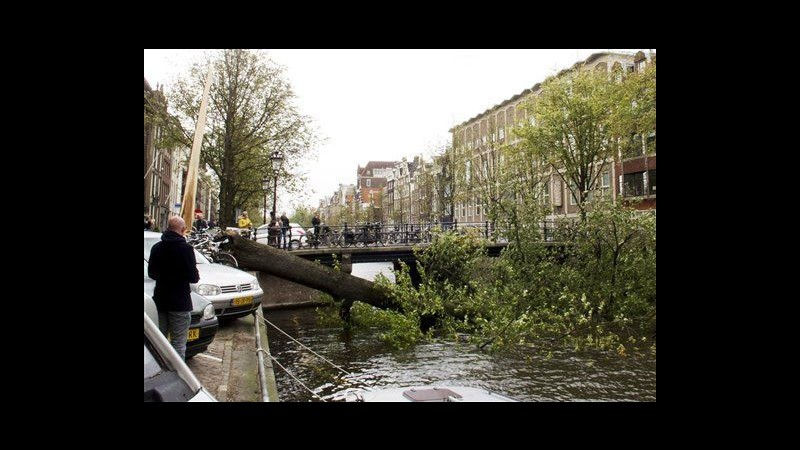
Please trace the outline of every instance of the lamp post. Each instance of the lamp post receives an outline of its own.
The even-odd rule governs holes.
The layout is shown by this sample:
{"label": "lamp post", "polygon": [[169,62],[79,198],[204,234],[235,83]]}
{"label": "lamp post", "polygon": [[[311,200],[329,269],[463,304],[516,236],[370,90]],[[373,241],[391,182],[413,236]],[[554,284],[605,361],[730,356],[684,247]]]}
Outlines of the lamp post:
{"label": "lamp post", "polygon": [[277,178],[283,159],[283,155],[277,150],[271,153],[270,159],[272,163],[274,178],[273,201],[272,217],[276,218],[277,186]]}
{"label": "lamp post", "polygon": [[262,179],[262,188],[264,191],[264,202],[263,215],[264,219],[263,224],[267,224],[266,220],[267,210],[267,198],[269,187],[269,177],[268,175],[264,175]]}

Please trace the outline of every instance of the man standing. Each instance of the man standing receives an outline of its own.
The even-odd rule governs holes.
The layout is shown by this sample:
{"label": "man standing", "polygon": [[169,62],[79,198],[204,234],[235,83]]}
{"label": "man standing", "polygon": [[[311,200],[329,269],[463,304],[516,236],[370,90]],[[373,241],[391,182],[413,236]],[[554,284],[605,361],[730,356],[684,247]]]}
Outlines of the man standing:
{"label": "man standing", "polygon": [[192,303],[190,293],[190,283],[197,283],[199,279],[194,250],[186,241],[183,235],[186,229],[185,221],[179,216],[172,216],[168,222],[168,229],[162,234],[161,241],[152,246],[148,268],[148,276],[156,281],[153,297],[158,310],[160,331],[169,337],[171,343],[180,356],[185,359],[185,352],[191,318]]}
{"label": "man standing", "polygon": [[204,220],[203,215],[202,213],[197,213],[196,215],[196,219],[193,226],[197,232],[202,232],[209,228],[209,224]]}
{"label": "man standing", "polygon": [[319,213],[317,212],[312,219],[312,223],[314,232],[313,241],[314,248],[318,247],[320,240],[320,224],[321,222],[319,217]]}
{"label": "man standing", "polygon": [[[280,218],[281,222],[281,231],[283,243],[283,247],[284,249],[288,248],[291,249],[291,235],[289,218],[286,215],[285,210]],[[289,235],[289,242],[287,242],[287,230]]]}
{"label": "man standing", "polygon": [[239,217],[237,223],[238,228],[240,228],[240,235],[248,239],[252,236],[250,234],[252,229],[252,223],[248,216],[247,211],[243,211]]}
{"label": "man standing", "polygon": [[314,233],[317,238],[319,238],[319,227],[321,222],[319,217],[319,213],[317,211],[314,216],[312,220],[312,224],[314,229]]}

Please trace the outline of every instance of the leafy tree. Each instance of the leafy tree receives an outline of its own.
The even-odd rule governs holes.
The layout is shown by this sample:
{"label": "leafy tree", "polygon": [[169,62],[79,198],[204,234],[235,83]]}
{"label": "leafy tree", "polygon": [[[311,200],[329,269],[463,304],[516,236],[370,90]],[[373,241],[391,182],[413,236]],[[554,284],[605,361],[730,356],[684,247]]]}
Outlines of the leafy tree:
{"label": "leafy tree", "polygon": [[311,226],[311,221],[314,215],[314,211],[304,205],[295,205],[295,209],[294,213],[290,219],[290,221],[300,224],[302,226],[307,228]]}
{"label": "leafy tree", "polygon": [[[185,76],[179,79],[169,94],[169,104],[177,116],[171,123],[169,139],[190,149],[200,104],[204,82],[209,66],[213,64],[215,77],[210,92],[208,115],[201,153],[201,165],[207,164],[220,179],[220,224],[229,225],[234,222],[236,209],[259,209],[264,196],[260,183],[264,175],[277,176],[279,188],[289,194],[299,191],[304,180],[294,169],[301,160],[307,157],[316,140],[309,118],[298,113],[293,103],[295,96],[280,67],[274,64],[263,51],[237,50],[216,51],[207,55],[205,61],[193,65]],[[282,166],[275,174],[270,159],[270,154],[277,149],[285,157]]]}
{"label": "leafy tree", "polygon": [[522,145],[556,173],[561,173],[578,205],[582,221],[586,221],[586,205],[588,196],[613,154],[610,143],[612,136],[612,110],[617,86],[608,73],[584,70],[570,73],[558,78],[550,78],[543,83],[541,94],[527,105],[529,112],[535,118],[534,123],[526,124],[519,133],[523,140]]}

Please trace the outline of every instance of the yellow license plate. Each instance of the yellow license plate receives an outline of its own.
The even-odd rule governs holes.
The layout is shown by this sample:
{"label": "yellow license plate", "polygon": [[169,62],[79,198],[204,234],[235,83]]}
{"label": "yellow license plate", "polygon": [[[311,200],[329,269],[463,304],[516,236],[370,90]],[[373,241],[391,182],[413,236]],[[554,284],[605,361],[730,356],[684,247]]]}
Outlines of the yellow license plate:
{"label": "yellow license plate", "polygon": [[252,304],[253,302],[253,297],[251,296],[247,296],[249,297],[245,297],[234,299],[232,301],[232,306],[239,306],[243,305]]}
{"label": "yellow license plate", "polygon": [[190,341],[198,339],[200,335],[200,330],[201,329],[198,328],[194,329],[190,329],[188,332],[188,341]]}

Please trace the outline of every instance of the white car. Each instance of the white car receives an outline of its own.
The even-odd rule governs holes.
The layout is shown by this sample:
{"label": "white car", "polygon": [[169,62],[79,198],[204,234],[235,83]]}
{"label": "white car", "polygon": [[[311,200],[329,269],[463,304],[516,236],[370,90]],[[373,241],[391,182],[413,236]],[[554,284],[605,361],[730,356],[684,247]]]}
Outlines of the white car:
{"label": "white car", "polygon": [[[191,320],[188,333],[187,344],[185,355],[187,360],[188,359],[199,353],[204,352],[213,340],[218,330],[218,320],[215,315],[213,304],[202,296],[194,292],[191,292],[191,297],[193,309],[191,313]],[[144,263],[144,293],[152,297],[154,295],[155,281],[148,277],[148,264],[146,260]],[[154,321],[158,322],[157,317]]]}
{"label": "white car", "polygon": [[144,294],[144,402],[213,402],[217,401],[203,386],[183,360],[164,336],[157,326],[158,318],[155,303],[149,295]]}
{"label": "white car", "polygon": [[[212,263],[195,249],[195,257],[200,278],[199,282],[191,284],[191,290],[203,296],[210,301],[214,306],[216,316],[221,319],[227,319],[236,318],[248,315],[260,307],[264,293],[256,277],[247,272],[226,265]],[[161,239],[161,233],[144,231],[144,260],[149,261],[151,248]]]}

